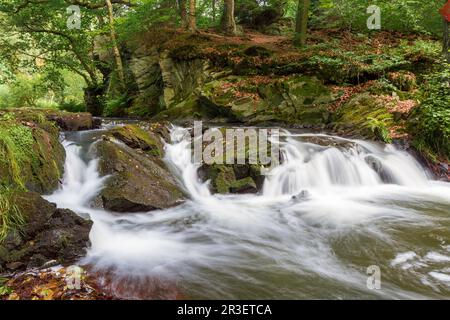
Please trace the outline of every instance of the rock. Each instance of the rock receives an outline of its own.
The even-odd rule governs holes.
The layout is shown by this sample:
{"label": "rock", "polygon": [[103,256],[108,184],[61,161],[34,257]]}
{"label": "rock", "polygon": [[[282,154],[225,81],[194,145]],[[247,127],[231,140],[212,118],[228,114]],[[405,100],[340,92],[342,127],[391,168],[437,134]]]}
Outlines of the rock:
{"label": "rock", "polygon": [[389,131],[389,128],[394,125],[394,116],[387,110],[385,101],[380,97],[366,93],[356,94],[349,102],[340,107],[335,115],[334,124],[334,130],[343,130],[344,134],[348,135],[359,136],[370,139],[376,139],[385,142],[391,142]]}
{"label": "rock", "polygon": [[250,177],[246,177],[248,178],[241,179],[234,182],[230,184],[230,188],[229,186],[230,193],[242,194],[247,193],[257,193],[258,190],[256,184],[252,178]]}
{"label": "rock", "polygon": [[[121,141],[131,148],[136,149],[140,149],[153,155],[158,156],[163,156],[163,144],[161,140],[162,138],[156,134],[149,130],[145,130],[136,125],[127,125],[113,128],[109,132],[113,137]],[[163,131],[162,134],[166,134]]]}
{"label": "rock", "polygon": [[416,86],[416,77],[414,73],[407,71],[401,71],[397,72],[391,72],[387,74],[386,78],[400,90],[405,91],[409,91],[413,90]]}
{"label": "rock", "polygon": [[55,113],[50,113],[47,115],[47,119],[56,123],[61,130],[66,131],[73,131],[90,130],[95,128],[98,124],[98,120],[94,121],[92,114],[86,112],[82,113],[57,112]]}
{"label": "rock", "polygon": [[216,111],[214,113],[232,120],[254,124],[271,121],[275,122],[313,124],[327,124],[331,117],[326,105],[335,99],[330,91],[316,78],[304,76],[294,76],[282,81],[270,81],[258,84],[252,84],[253,78],[231,76],[223,79],[211,82],[201,87],[199,103],[205,108]]}
{"label": "rock", "polygon": [[59,140],[59,131],[51,122],[47,120],[44,114],[35,112],[28,114],[23,110],[19,111],[11,111],[0,118],[0,184],[17,186],[41,193],[49,193],[57,188],[64,169],[65,151]]}
{"label": "rock", "polygon": [[[231,193],[241,194],[246,193],[257,193],[262,186],[262,182],[264,178],[261,174],[259,170],[254,169],[255,166],[249,165],[234,165],[218,164],[208,165],[204,164],[199,170],[199,175],[203,181],[210,180],[212,189],[213,192],[222,194]],[[258,185],[255,181],[259,181]]]}
{"label": "rock", "polygon": [[292,200],[295,202],[299,202],[307,200],[310,198],[310,195],[308,191],[306,190],[302,190],[301,192],[296,195],[292,196],[291,199]]}
{"label": "rock", "polygon": [[180,203],[184,198],[183,192],[179,188],[175,179],[165,167],[163,162],[158,158],[148,154],[143,153],[139,153],[135,150],[125,145],[120,145],[111,141],[100,141],[95,146],[96,153],[100,159],[99,166],[99,170],[102,175],[110,175],[105,187],[100,194],[103,206],[107,210],[118,212],[140,212],[166,208],[174,206]]}
{"label": "rock", "polygon": [[0,269],[7,270],[14,270],[32,267],[41,267],[49,261],[54,260],[62,264],[70,264],[80,258],[85,254],[85,250],[89,245],[89,234],[92,224],[92,222],[83,219],[70,210],[64,209],[57,209],[55,205],[42,198],[39,194],[32,192],[21,192],[14,195],[14,202],[19,209],[24,219],[25,223],[19,230],[15,229],[11,229],[4,241],[0,243]]}

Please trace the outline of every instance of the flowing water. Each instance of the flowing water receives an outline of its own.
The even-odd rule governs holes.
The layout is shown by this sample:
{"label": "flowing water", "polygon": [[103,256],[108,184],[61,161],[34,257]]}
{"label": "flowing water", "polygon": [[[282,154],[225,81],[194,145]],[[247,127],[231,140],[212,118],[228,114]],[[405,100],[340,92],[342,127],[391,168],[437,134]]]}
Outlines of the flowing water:
{"label": "flowing water", "polygon": [[[95,156],[91,150],[92,143],[101,136],[101,131],[82,132],[68,135],[64,143],[67,153],[64,181],[60,189],[47,198],[61,207],[67,207],[84,216],[89,216],[94,222],[90,236],[92,244],[82,262],[98,270],[106,270],[116,278],[137,283],[152,278],[175,283],[188,298],[218,299],[223,298],[237,299],[372,298],[450,298],[450,184],[431,180],[424,169],[408,154],[392,146],[323,135],[285,133],[280,143],[284,161],[267,176],[261,193],[256,195],[213,195],[197,175],[197,167],[190,162],[190,144],[182,138],[187,130],[175,127],[172,131],[173,144],[166,145],[166,162],[190,197],[184,204],[167,210],[119,215],[93,209],[89,205],[108,177],[99,177]],[[374,265],[381,270],[381,289],[369,290],[367,268]]]}

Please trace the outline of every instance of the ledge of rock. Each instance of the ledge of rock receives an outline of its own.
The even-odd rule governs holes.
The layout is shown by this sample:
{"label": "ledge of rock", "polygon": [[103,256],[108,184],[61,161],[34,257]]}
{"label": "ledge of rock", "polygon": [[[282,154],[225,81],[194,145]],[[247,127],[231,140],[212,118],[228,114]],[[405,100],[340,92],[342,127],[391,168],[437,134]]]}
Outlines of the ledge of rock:
{"label": "ledge of rock", "polygon": [[52,261],[56,264],[70,264],[80,258],[85,254],[85,250],[89,245],[89,233],[92,225],[91,221],[85,220],[68,209],[57,209],[55,205],[42,198],[39,194],[32,192],[23,192],[15,195],[14,200],[22,215],[25,223],[23,227],[18,230],[11,230],[3,242],[0,243],[0,271],[11,271],[22,270],[26,268],[41,267]]}

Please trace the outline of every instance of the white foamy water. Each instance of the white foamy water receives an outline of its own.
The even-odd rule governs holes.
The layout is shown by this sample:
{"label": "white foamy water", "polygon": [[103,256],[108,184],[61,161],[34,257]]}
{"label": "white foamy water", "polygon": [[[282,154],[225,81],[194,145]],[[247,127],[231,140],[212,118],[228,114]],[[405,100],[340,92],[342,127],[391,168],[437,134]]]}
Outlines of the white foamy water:
{"label": "white foamy water", "polygon": [[[97,174],[97,160],[87,162],[81,158],[82,149],[74,144],[65,143],[67,155],[65,177],[61,189],[47,198],[62,207],[68,207],[80,214],[88,214],[94,222],[90,237],[92,244],[84,261],[98,269],[112,271],[119,278],[134,278],[156,277],[176,282],[189,298],[285,298],[289,299],[312,298],[406,298],[445,297],[449,293],[446,279],[439,270],[450,265],[443,257],[449,252],[443,248],[450,243],[449,221],[450,201],[450,188],[448,183],[431,181],[418,162],[408,154],[392,147],[368,142],[321,135],[289,134],[280,142],[284,161],[266,178],[261,195],[212,195],[207,183],[201,182],[197,174],[197,167],[190,162],[190,144],[182,138],[187,130],[175,127],[172,131],[173,144],[166,145],[166,162],[189,195],[189,199],[182,205],[166,210],[118,215],[90,208],[89,203],[99,192],[105,180]],[[369,290],[366,285],[367,278],[366,269],[372,265],[379,265],[382,272],[382,290]],[[422,265],[413,266],[419,249],[429,254]],[[313,139],[333,141],[332,146],[323,146],[321,142]],[[412,263],[407,269],[404,263]]]}

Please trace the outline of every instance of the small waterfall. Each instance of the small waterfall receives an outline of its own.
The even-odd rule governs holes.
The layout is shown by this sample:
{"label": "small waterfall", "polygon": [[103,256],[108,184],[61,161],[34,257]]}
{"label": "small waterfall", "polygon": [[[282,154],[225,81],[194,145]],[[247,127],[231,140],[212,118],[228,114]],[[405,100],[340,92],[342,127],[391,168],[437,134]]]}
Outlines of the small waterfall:
{"label": "small waterfall", "polygon": [[[188,133],[186,129],[174,127],[171,134],[173,143],[166,145],[166,163],[191,197],[183,205],[164,210],[120,215],[90,208],[89,204],[102,188],[105,178],[98,175],[96,159],[83,160],[83,149],[71,142],[64,142],[67,154],[64,180],[60,190],[47,198],[61,207],[69,208],[80,214],[89,214],[94,223],[90,234],[92,245],[83,261],[96,270],[108,270],[121,280],[156,278],[178,283],[190,298],[268,299],[273,298],[415,298],[448,296],[449,292],[446,282],[450,256],[450,184],[431,180],[414,158],[392,146],[323,135],[288,134],[280,143],[284,161],[267,176],[261,194],[239,195],[212,195],[207,183],[201,182],[197,174],[198,167],[192,164],[190,144],[182,137]],[[366,268],[373,264],[381,266],[383,290],[368,290]],[[408,266],[395,262],[402,253],[413,251],[415,260]]]}
{"label": "small waterfall", "polygon": [[[303,190],[312,189],[322,192],[328,192],[337,186],[355,187],[360,186],[373,186],[383,184],[393,184],[414,186],[427,184],[428,178],[420,164],[405,152],[400,151],[389,145],[382,148],[373,143],[355,140],[337,139],[350,145],[345,147],[328,147],[301,141],[297,138],[308,137],[307,135],[294,137],[288,137],[282,148],[284,163],[273,170],[265,182],[263,194],[267,196],[275,196],[285,194],[295,195]],[[315,135],[315,137],[331,138],[330,136],[322,135]]]}

